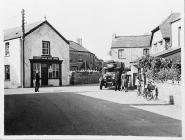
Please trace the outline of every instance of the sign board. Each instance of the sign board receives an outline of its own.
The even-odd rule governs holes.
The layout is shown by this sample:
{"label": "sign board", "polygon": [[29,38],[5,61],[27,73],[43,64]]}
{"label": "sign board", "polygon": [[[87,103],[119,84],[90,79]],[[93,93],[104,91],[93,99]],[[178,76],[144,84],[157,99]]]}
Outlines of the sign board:
{"label": "sign board", "polygon": [[57,57],[45,56],[33,56],[33,59],[38,59],[51,60],[59,60],[59,58]]}

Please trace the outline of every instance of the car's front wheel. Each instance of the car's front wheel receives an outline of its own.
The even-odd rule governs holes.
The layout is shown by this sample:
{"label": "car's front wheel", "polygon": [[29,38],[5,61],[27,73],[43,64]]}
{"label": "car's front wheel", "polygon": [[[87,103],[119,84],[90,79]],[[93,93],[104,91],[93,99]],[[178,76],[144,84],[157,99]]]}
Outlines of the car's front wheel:
{"label": "car's front wheel", "polygon": [[100,84],[100,90],[102,90],[102,84]]}
{"label": "car's front wheel", "polygon": [[103,84],[101,80],[100,85],[100,90],[102,90]]}

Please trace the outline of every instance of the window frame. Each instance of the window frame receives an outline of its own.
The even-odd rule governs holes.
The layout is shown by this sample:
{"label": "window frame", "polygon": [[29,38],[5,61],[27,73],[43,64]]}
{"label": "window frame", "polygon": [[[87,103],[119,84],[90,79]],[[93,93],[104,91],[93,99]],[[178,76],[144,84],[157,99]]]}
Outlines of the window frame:
{"label": "window frame", "polygon": [[[118,59],[125,59],[125,58],[123,54],[125,52],[125,49],[120,49],[118,50]],[[121,52],[122,52],[122,53]],[[121,54],[120,53],[121,53]]]}
{"label": "window frame", "polygon": [[[4,65],[4,80],[6,81],[10,81],[10,65],[8,65]],[[8,79],[6,74],[8,74],[6,72],[6,67],[8,66],[9,68],[9,77]]]}
{"label": "window frame", "polygon": [[82,60],[83,56],[82,54],[78,54],[78,61],[81,62],[83,61],[83,58]]}
{"label": "window frame", "polygon": [[[48,79],[60,79],[60,65],[58,63],[54,63],[49,65],[49,69],[51,68],[51,72],[50,70],[48,70]],[[57,74],[58,72],[58,76]]]}
{"label": "window frame", "polygon": [[143,55],[148,55],[149,53],[149,49],[148,48],[144,48],[143,51]]}
{"label": "window frame", "polygon": [[159,40],[161,41],[157,42],[161,45],[163,45],[163,40]]}
{"label": "window frame", "polygon": [[182,46],[181,45],[181,41],[180,43],[181,39],[181,26],[179,26],[178,29],[178,47]]}
{"label": "window frame", "polygon": [[[10,56],[10,52],[9,47],[10,49],[10,44],[11,43],[7,42],[5,44],[5,57],[9,57]],[[6,53],[7,51],[8,50],[8,53]],[[8,44],[8,45],[7,46],[7,44]],[[8,46],[8,49],[7,48]]]}
{"label": "window frame", "polygon": [[[43,39],[42,44],[42,52],[42,56],[50,56],[50,41],[44,41]],[[46,47],[45,45],[44,47],[44,45],[46,42],[47,46],[47,48],[43,48]],[[43,53],[45,51],[47,51],[47,55],[46,53]]]}

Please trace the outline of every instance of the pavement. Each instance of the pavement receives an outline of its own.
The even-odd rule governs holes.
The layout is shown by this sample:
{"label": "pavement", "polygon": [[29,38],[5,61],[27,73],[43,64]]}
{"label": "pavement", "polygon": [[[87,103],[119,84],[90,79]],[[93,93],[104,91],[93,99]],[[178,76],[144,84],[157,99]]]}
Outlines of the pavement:
{"label": "pavement", "polygon": [[180,120],[182,119],[182,115],[181,110],[182,112],[181,106],[174,104],[176,105],[169,105],[169,101],[164,100],[160,98],[158,100],[154,100],[148,101],[142,97],[141,96],[137,96],[136,91],[137,90],[130,90],[126,93],[122,91],[115,91],[112,89],[106,89],[100,90],[98,85],[97,84],[93,84],[89,85],[82,85],[74,86],[54,87],[42,87],[39,89],[39,93],[35,93],[33,88],[26,88],[8,89],[4,89],[5,95],[20,94],[31,94],[29,93],[36,94],[48,93],[59,92],[73,92],[74,94],[78,94],[95,98],[110,101],[116,103],[128,105],[130,105],[133,107],[147,111],[165,116],[176,119]]}

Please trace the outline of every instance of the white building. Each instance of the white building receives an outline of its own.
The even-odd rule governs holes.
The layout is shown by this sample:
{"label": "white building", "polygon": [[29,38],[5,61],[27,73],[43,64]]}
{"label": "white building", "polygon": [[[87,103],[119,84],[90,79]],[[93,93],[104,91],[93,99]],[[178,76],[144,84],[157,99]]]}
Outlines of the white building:
{"label": "white building", "polygon": [[130,86],[136,87],[135,86],[135,82],[137,74],[138,71],[136,67],[133,66],[131,62],[132,62],[136,60],[141,57],[141,56],[146,55],[149,53],[150,46],[150,42],[151,36],[149,35],[130,36],[119,36],[113,35],[111,49],[110,51],[111,59],[118,62],[122,62],[126,65],[124,66],[127,67],[131,69],[131,71],[127,73],[129,76]]}
{"label": "white building", "polygon": [[[40,82],[41,86],[54,86],[69,85],[69,43],[51,24],[47,21],[39,22],[31,24],[27,24],[25,27],[25,34],[24,49],[24,53],[22,47],[22,36],[21,27],[12,28],[10,29],[4,30],[4,45],[5,43],[4,52],[5,52],[4,61],[5,68],[4,85],[5,88],[12,88],[21,87],[22,84],[25,87],[33,87],[34,83],[35,73],[38,69],[41,77]],[[24,55],[24,64],[23,61],[23,53]]]}
{"label": "white building", "polygon": [[151,31],[152,33],[150,45],[151,45],[150,53],[153,57],[154,56],[165,58],[170,58],[176,60],[176,59],[180,59],[181,53],[182,36],[181,25],[182,24],[181,22],[180,13],[173,13],[165,19],[161,24]]}
{"label": "white building", "polygon": [[182,24],[183,24],[181,19],[179,16],[179,18],[172,22],[171,21],[172,33],[172,37],[171,38],[172,42],[172,46],[170,46],[174,49],[177,48],[181,48],[181,47],[183,43],[183,35]]}

